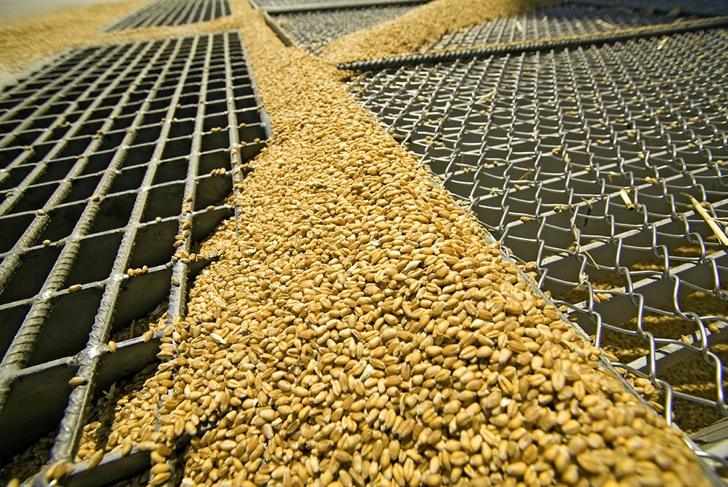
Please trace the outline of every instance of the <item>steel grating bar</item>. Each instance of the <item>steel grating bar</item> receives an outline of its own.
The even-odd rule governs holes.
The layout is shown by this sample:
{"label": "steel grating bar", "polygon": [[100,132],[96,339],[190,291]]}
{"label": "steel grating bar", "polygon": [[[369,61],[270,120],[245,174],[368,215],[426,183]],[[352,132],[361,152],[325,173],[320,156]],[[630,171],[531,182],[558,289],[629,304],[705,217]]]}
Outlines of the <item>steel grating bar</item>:
{"label": "steel grating bar", "polygon": [[[13,107],[0,115],[0,122],[4,122],[15,119],[20,123],[0,141],[0,147],[6,147],[13,139],[11,138],[17,135],[17,131],[26,129],[32,118],[46,112],[52,103],[62,98],[62,95],[69,91],[77,85],[80,78],[75,77],[86,68],[86,74],[95,67],[91,63],[90,59],[87,58],[78,63],[74,63],[74,68],[65,72],[51,83],[40,90],[28,89],[28,83],[22,83],[9,92],[5,93],[0,103],[7,103]],[[57,93],[54,97],[50,98],[42,105],[37,108],[34,112],[30,113],[28,118],[17,116],[21,110],[37,103],[38,100],[42,98],[46,91],[51,91],[59,86],[64,86],[63,90]],[[20,95],[24,100],[18,104],[13,104],[10,98]],[[28,90],[24,94],[18,93],[24,90]]]}
{"label": "steel grating bar", "polygon": [[[354,96],[375,115],[397,140],[421,157],[421,162],[502,243],[510,255],[534,268],[542,288],[553,293],[597,343],[630,360],[619,365],[651,379],[657,390],[668,391],[665,415],[670,415],[673,400],[687,400],[726,415],[723,354],[715,351],[728,337],[728,268],[724,249],[703,217],[693,209],[686,193],[702,204],[725,233],[728,219],[728,128],[725,56],[728,40],[719,30],[710,30],[653,39],[642,39],[600,46],[491,56],[445,63],[415,65],[364,72],[349,85]],[[686,389],[673,366],[700,356],[715,378],[705,394]],[[483,27],[483,38],[510,40],[521,34],[513,19]],[[539,22],[522,33],[536,36],[570,33],[557,26]],[[641,355],[621,354],[616,335],[643,343]],[[659,331],[651,322],[668,319],[676,323]],[[677,408],[677,422],[685,428],[686,414]],[[696,295],[712,306],[691,304]]]}
{"label": "steel grating bar", "polygon": [[106,27],[104,31],[112,31],[159,26],[172,26],[209,21],[232,14],[228,0],[155,0],[138,10]]}
{"label": "steel grating bar", "polygon": [[211,0],[205,0],[204,3],[201,8],[201,12],[200,17],[203,21],[207,21],[212,20],[212,18],[210,14],[210,10],[212,6]]}
{"label": "steel grating bar", "polygon": [[[165,16],[170,25],[176,25],[188,23],[195,23],[193,22],[187,22],[186,18],[194,8],[202,10],[204,9],[204,3],[201,5],[194,5],[191,1],[177,4],[176,8],[166,15],[163,11],[158,14],[154,20],[145,22],[146,26],[158,25],[164,22]],[[200,22],[205,19],[200,11],[198,17]]]}
{"label": "steel grating bar", "polygon": [[[3,363],[5,378],[3,385],[3,405],[5,401],[5,397],[9,392],[12,377],[8,378],[9,373],[8,368],[13,369],[22,366],[32,352],[32,348],[51,309],[50,300],[42,300],[34,305],[30,312],[31,320],[25,319],[12,343],[3,358]],[[117,115],[132,91],[137,82],[142,79],[157,58],[163,51],[164,45],[157,52],[145,69],[138,74],[134,82],[126,90],[125,95],[112,116]],[[110,164],[112,171],[107,172],[99,184],[102,192],[98,193],[100,197],[112,183],[118,168],[123,157],[117,157]],[[78,240],[63,247],[64,253],[60,258],[66,257],[66,261],[73,261],[77,256],[81,242]],[[137,65],[141,62],[142,57],[152,45],[147,45],[145,50],[139,51],[135,59],[115,80],[117,84]],[[84,212],[78,222],[82,224],[93,220],[98,206],[90,206],[85,208]],[[66,273],[72,268],[69,262],[60,266],[60,271],[56,273],[58,286],[62,286],[67,277]],[[75,234],[76,238],[83,237],[88,230],[88,224],[78,226]],[[129,131],[124,139],[128,143],[133,140],[133,131]],[[139,45],[125,51],[127,55],[133,53]],[[55,292],[59,289],[46,289],[42,294]],[[119,59],[115,65],[119,65],[126,60],[126,56]],[[140,122],[143,118],[143,111],[136,116]],[[86,163],[87,158],[83,156],[78,164]],[[109,118],[105,125],[110,126],[113,119]],[[107,88],[107,92],[114,87],[113,83]],[[103,99],[103,95],[97,98],[97,103]],[[10,259],[4,258],[3,265]],[[33,309],[37,309],[36,314],[32,315]],[[50,157],[54,158],[54,153],[50,152]],[[16,254],[19,262],[21,254]],[[84,121],[80,119],[79,128]],[[92,84],[86,93],[91,91]],[[37,306],[43,307],[39,310]],[[70,177],[67,181],[71,181]]]}
{"label": "steel grating bar", "polygon": [[[171,25],[178,25],[182,23],[193,23],[191,22],[186,22],[186,17],[194,5],[188,1],[184,3],[180,3],[168,16],[161,11],[153,23],[147,22],[147,26],[156,25],[165,20],[163,20],[166,16]],[[200,13],[199,20],[203,22],[203,17]],[[202,10],[204,8],[204,4],[197,7]]]}
{"label": "steel grating bar", "polygon": [[210,21],[220,16],[226,16],[232,13],[230,9],[229,2],[224,2],[221,4],[217,3],[213,0],[208,0],[207,3],[206,12],[204,16],[204,21]]}
{"label": "steel grating bar", "polygon": [[[107,71],[104,75],[100,77],[85,90],[78,99],[68,105],[63,112],[56,117],[39,137],[31,141],[35,145],[42,144],[54,135],[54,129],[65,122],[68,116],[78,110],[79,102],[90,99],[90,95],[105,82],[111,71]],[[23,133],[27,135],[29,126],[36,123],[35,118],[47,111],[50,103],[68,95],[70,91],[78,86],[78,81],[85,78],[79,76],[75,83],[71,83],[59,90],[57,95],[50,98],[48,102],[39,107],[2,140],[10,144],[17,138],[18,134]],[[36,181],[39,176],[48,169],[46,164],[40,163],[35,165],[30,174],[25,177],[21,185],[15,187],[12,194],[6,194],[6,198],[0,205],[0,215],[7,214],[20,199],[24,190]],[[80,118],[72,124],[62,139],[55,143],[47,154],[48,158],[53,158],[66,148],[68,140],[80,132],[86,119]],[[28,144],[27,150],[4,169],[4,173],[0,177],[0,183],[10,176],[10,170],[15,169],[29,161],[33,155],[34,147]],[[112,70],[121,66],[133,52],[129,50],[113,65]],[[3,269],[7,267],[3,265],[0,269],[0,292],[4,288],[5,276]],[[115,83],[104,89],[104,95],[107,95],[119,85],[118,78]],[[114,49],[101,59],[101,62],[118,54],[120,50]],[[98,107],[101,99],[97,98],[90,108]],[[86,78],[95,77],[93,72],[88,72]],[[91,114],[94,110],[88,110],[84,113]],[[133,62],[139,62],[138,56]],[[82,160],[79,164],[83,164]]]}
{"label": "steel grating bar", "polygon": [[[13,120],[7,123],[5,127],[12,128],[0,141],[0,149],[13,144],[20,134],[28,135],[28,129],[32,124],[34,131],[30,134],[34,134],[45,125],[45,129],[37,138],[26,140],[27,144],[23,146],[24,152],[11,163],[0,170],[0,185],[11,176],[11,172],[34,157],[34,146],[49,142],[58,137],[56,131],[61,132],[65,126],[70,126],[69,133],[74,134],[79,130],[80,124],[73,124],[66,118],[78,109],[78,101],[71,102],[64,107],[63,99],[67,97],[79,84],[81,80],[95,77],[93,72],[95,68],[89,67],[83,76],[78,76],[71,82],[64,85],[52,83],[51,89],[63,86],[57,93],[50,97],[41,105],[34,109],[26,109],[28,114],[26,118]],[[7,199],[0,204],[0,214],[4,214],[16,199],[17,195],[6,195]],[[38,124],[38,118],[50,110],[58,112],[58,106],[62,111],[55,116],[51,115],[42,123]],[[20,105],[32,104],[40,98],[32,96],[27,98]],[[110,57],[116,54],[117,50],[112,50],[98,61],[103,62]],[[59,141],[51,151],[59,151],[64,148],[63,143]],[[71,70],[73,76],[79,74],[76,69]],[[79,66],[83,66],[89,62],[88,58],[85,62],[79,63]],[[98,79],[96,85],[100,84],[104,79]],[[18,110],[11,110],[7,113],[13,112],[17,114]]]}
{"label": "steel grating bar", "polygon": [[[151,187],[168,140],[176,106],[179,102],[198,48],[199,38],[194,38],[185,65],[177,79],[177,85],[170,101],[160,134],[140,185],[140,191],[135,200],[127,228],[112,266],[112,275],[122,276],[129,267],[129,261],[139,225],[148,204],[149,192],[147,188]],[[51,453],[51,461],[69,458],[80,440],[82,433],[82,412],[90,405],[92,397],[90,387],[77,387],[72,391],[64,419],[61,423],[58,436]],[[122,281],[118,279],[107,283],[87,346],[88,353],[105,345],[111,335],[110,318],[110,310],[115,308]],[[189,188],[194,187],[197,174],[199,141],[200,133],[193,131],[192,141],[184,186],[183,201],[192,201],[193,197]],[[179,314],[180,309],[184,304],[182,295],[176,294],[178,286],[172,286],[170,292],[170,305],[168,309],[168,322]],[[98,364],[98,360],[81,361],[77,374],[88,381],[92,380]],[[188,211],[184,204],[179,220],[178,235],[186,236],[186,232],[181,228]],[[201,124],[200,120],[204,114],[204,103],[197,105],[196,125]],[[179,52],[180,44],[178,41],[169,59],[175,59]],[[202,73],[201,91],[206,88],[207,71]],[[168,64],[160,75],[160,79],[169,73]],[[187,272],[179,271],[180,277],[185,278]],[[209,56],[207,56],[204,65],[209,66]],[[189,238],[183,241],[189,249]],[[93,356],[92,352],[83,355]],[[202,91],[202,100],[204,101],[204,91]]]}
{"label": "steel grating bar", "polygon": [[[66,51],[40,62],[36,69],[38,73],[38,79],[53,78],[58,82],[58,77],[53,75],[58,71],[58,75],[67,77],[67,70],[59,70],[58,63],[71,63],[75,66],[79,62],[83,62],[84,56],[78,53],[74,56],[68,51]],[[20,78],[16,75],[10,75],[0,80],[0,91],[4,100],[0,106],[5,110],[12,108],[16,105],[8,100],[24,90],[28,90],[30,86],[36,85],[32,80],[25,78]],[[25,96],[33,96],[35,90],[31,89]]]}
{"label": "steel grating bar", "polygon": [[[233,14],[230,6],[228,2],[225,2],[222,6],[221,13],[222,11],[222,16],[225,16]],[[214,15],[216,14],[211,14]]]}
{"label": "steel grating bar", "polygon": [[[195,204],[196,180],[199,176],[200,154],[202,150],[202,136],[204,128],[205,110],[209,80],[209,70],[203,70],[199,94],[199,102],[194,120],[194,126],[186,177],[183,195],[184,204],[180,213],[177,234],[182,236],[181,245],[177,246],[176,256],[189,255],[192,251],[192,241],[189,237],[193,230],[191,221],[186,218]],[[180,258],[173,258],[173,278],[179,282],[179,286],[172,286],[170,293],[170,302],[174,304],[170,306],[167,316],[167,326],[172,325],[176,319],[184,314],[184,308],[185,304],[184,297],[187,293],[187,282],[188,268],[187,263]],[[206,51],[204,65],[209,67],[213,50],[214,44],[209,42]],[[184,87],[184,80],[180,80],[179,91]]]}
{"label": "steel grating bar", "polygon": [[171,5],[169,9],[159,10],[140,18],[132,28],[142,28],[155,26],[167,19],[167,23],[174,26],[174,20],[179,10],[183,8],[185,4],[177,2],[175,4]]}
{"label": "steel grating bar", "polygon": [[214,11],[214,5],[212,1],[211,0],[207,0],[206,2],[205,11],[203,18],[204,21],[209,21],[213,19]]}
{"label": "steel grating bar", "polygon": [[[239,167],[247,158],[245,154],[253,155],[244,139],[240,145],[237,130],[231,130],[229,134],[232,160],[231,164],[235,182],[240,180],[242,173]],[[226,98],[228,105],[228,127],[238,127],[238,117],[235,111],[235,94],[233,90],[233,83],[226,82]],[[230,38],[226,36],[223,40],[222,59],[231,59],[233,53],[237,51],[242,47],[239,43],[231,48]],[[203,116],[204,112],[204,104],[200,104],[197,113],[195,134],[200,134],[204,132]],[[179,278],[180,283],[186,282],[186,275],[182,274],[178,275],[178,271],[184,270],[184,257],[174,262],[174,275]],[[257,105],[259,101],[255,95],[254,80],[251,79],[248,88],[250,92],[249,98],[253,98],[255,103],[251,105],[252,110],[260,110],[260,114],[264,115],[262,108]],[[176,315],[181,314],[184,301],[180,301],[177,309],[170,308],[167,321],[168,325],[172,324]],[[189,255],[190,240],[188,238],[183,245],[178,248],[177,255]],[[182,284],[178,287],[172,287],[171,302],[175,302],[175,294],[186,294]],[[86,478],[91,474],[81,464],[74,475]],[[190,155],[191,159],[197,154],[201,139],[197,138],[193,143]],[[206,90],[209,79],[205,70],[200,95],[202,99]],[[195,188],[191,186],[185,190],[190,194],[184,199],[192,204]],[[226,64],[226,80],[233,79],[232,65]],[[112,465],[123,460],[112,456],[105,465]],[[136,451],[131,455],[146,458],[148,453]],[[184,220],[180,220],[183,226],[179,230],[180,235],[185,233]],[[250,114],[242,111],[245,119],[250,120]],[[212,45],[208,45],[208,59],[212,52]],[[259,144],[259,138],[252,139],[252,144]],[[190,164],[189,170],[197,169],[194,164]],[[266,126],[266,132],[269,136],[269,130]],[[142,462],[141,466],[149,462]],[[249,68],[246,61],[246,68]]]}
{"label": "steel grating bar", "polygon": [[[172,25],[177,25],[184,24],[193,23],[189,17],[191,13],[193,6],[191,3],[187,3],[180,9],[177,17],[175,20],[173,14],[169,16],[174,19],[172,21]],[[200,11],[199,16],[200,21],[204,21],[204,14],[205,4],[203,0],[203,4],[199,6]]]}
{"label": "steel grating bar", "polygon": [[351,8],[338,10],[297,12],[273,16],[278,27],[284,29],[291,38],[303,49],[315,55],[319,55],[325,46],[330,42],[340,37],[378,24],[398,17],[413,9],[417,5],[384,5],[362,8]]}
{"label": "steel grating bar", "polygon": [[140,16],[139,20],[129,28],[144,28],[153,26],[162,21],[163,19],[168,18],[168,22],[172,25],[176,12],[181,8],[182,4],[177,3],[168,10],[164,11],[158,11],[148,14],[143,17]]}
{"label": "steel grating bar", "polygon": [[[67,197],[71,190],[72,179],[80,175],[88,161],[88,157],[101,143],[101,139],[97,137],[85,151],[77,157],[77,161],[68,174],[68,178],[61,183],[42,207],[36,210],[36,216],[29,228],[17,242],[0,264],[0,293],[6,290],[7,284],[21,262],[21,250],[36,240],[47,224],[49,217],[46,211],[59,204]],[[27,190],[35,181],[38,176],[47,170],[46,164],[41,163],[11,192],[6,194],[6,198],[0,205],[0,215],[6,214],[16,206]],[[20,363],[23,359],[17,358],[26,356],[24,334],[21,330],[16,346],[11,345],[0,363],[0,376],[6,365]],[[108,86],[94,101],[79,119],[77,123],[66,137],[72,137],[77,133],[101,102],[120,82],[118,77],[116,82]],[[68,138],[63,137],[48,154],[50,161],[66,148]],[[65,246],[64,253],[59,259],[60,264],[59,269],[66,267],[65,260],[74,258],[75,251]],[[105,79],[102,77],[88,87],[79,99],[85,99]],[[131,48],[111,68],[125,64],[129,55],[135,50]],[[50,284],[43,292],[55,292],[62,282]],[[139,61],[142,52],[136,57],[135,62],[127,66],[123,74],[127,74]],[[112,120],[107,120],[100,130],[109,129],[112,124]],[[57,274],[61,280],[65,279],[65,274]],[[32,335],[27,338],[31,343],[35,340]],[[29,329],[35,326],[28,324]]]}
{"label": "steel grating bar", "polygon": [[[239,131],[229,131],[229,143],[231,148],[231,169],[233,181],[233,192],[240,191],[240,187],[244,174],[251,168],[245,166],[245,161],[252,159],[257,151],[256,145],[260,143],[261,138],[267,139],[272,137],[268,116],[256,95],[256,109],[264,125],[264,132],[251,140],[249,138],[241,140]],[[258,92],[255,79],[251,78],[249,86],[239,86],[235,89],[235,83],[229,82],[225,84],[225,92],[228,105],[228,116],[227,123],[229,127],[243,128],[251,121],[251,117],[244,112],[239,115],[234,109],[235,90],[247,89],[251,96]],[[231,47],[226,38],[224,49],[225,58],[232,57]],[[231,66],[226,65],[226,70],[225,74],[228,80],[233,80],[234,78]],[[253,72],[248,60],[243,46],[246,72]],[[239,209],[234,207],[235,218],[239,219]],[[249,144],[254,148],[252,153]]]}
{"label": "steel grating bar", "polygon": [[175,19],[179,12],[187,6],[192,4],[188,2],[177,2],[174,4],[169,4],[167,9],[159,9],[151,15],[147,15],[146,17],[140,17],[138,24],[138,28],[150,27],[158,25],[165,25],[163,24],[175,25]]}
{"label": "steel grating bar", "polygon": [[[69,101],[61,115],[73,120],[70,128],[51,140],[30,126],[9,144],[0,165],[8,176],[0,183],[6,192],[0,201],[0,264],[5,270],[0,300],[3,399],[0,405],[0,458],[5,465],[12,456],[62,423],[52,450],[52,459],[73,460],[90,405],[101,391],[156,360],[161,332],[148,341],[138,335],[121,341],[113,354],[107,343],[110,337],[169,297],[167,324],[184,310],[188,281],[216,255],[194,255],[193,250],[224,216],[233,216],[232,207],[219,203],[242,178],[271,132],[237,31],[76,50],[23,80],[0,93],[0,100],[22,104],[25,92],[35,89],[49,92],[26,106],[30,114],[59,93]],[[109,454],[102,472],[120,480],[145,464],[141,451],[128,461]],[[95,67],[69,87],[52,82],[78,63]],[[14,148],[31,136],[44,147],[30,160]],[[99,485],[100,474],[78,470],[79,485]],[[67,381],[74,376],[84,377],[84,384],[71,389]],[[28,401],[34,394],[42,394],[47,401]]]}

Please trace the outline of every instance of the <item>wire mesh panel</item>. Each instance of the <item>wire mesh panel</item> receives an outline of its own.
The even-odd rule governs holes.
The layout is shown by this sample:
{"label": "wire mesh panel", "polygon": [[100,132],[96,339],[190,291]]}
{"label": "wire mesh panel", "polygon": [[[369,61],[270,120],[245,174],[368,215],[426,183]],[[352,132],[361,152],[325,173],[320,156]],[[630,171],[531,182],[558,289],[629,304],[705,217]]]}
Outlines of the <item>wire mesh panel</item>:
{"label": "wire mesh panel", "polygon": [[325,10],[359,8],[382,6],[413,5],[425,3],[430,0],[250,0],[251,4],[272,14],[277,13],[309,12],[317,10]]}
{"label": "wire mesh panel", "polygon": [[500,43],[543,39],[557,37],[576,36],[601,33],[622,29],[674,22],[674,18],[663,15],[645,15],[641,13],[618,10],[601,9],[597,10],[578,6],[560,6],[539,10],[532,13],[498,19],[458,31],[444,36],[429,47],[430,50],[468,48]]}
{"label": "wire mesh panel", "polygon": [[157,26],[170,26],[208,21],[231,14],[231,9],[227,0],[155,0],[142,8],[119,20],[104,29],[106,31],[112,31]]}
{"label": "wire mesh panel", "polygon": [[649,14],[656,12],[668,13],[674,16],[682,14],[699,15],[724,15],[728,14],[728,4],[723,0],[692,0],[688,3],[683,0],[665,0],[660,2],[656,2],[652,0],[567,0],[567,3],[577,4],[598,7],[619,7],[632,10],[637,9],[642,10]]}
{"label": "wire mesh panel", "polygon": [[[422,157],[422,162],[520,261],[531,262],[543,289],[548,290],[626,373],[639,391],[688,433],[694,433],[726,416],[725,369],[728,347],[725,342],[728,310],[728,240],[724,235],[728,213],[728,98],[726,68],[728,37],[720,30],[586,48],[521,54],[363,73],[351,82],[352,93],[409,149]],[[725,431],[711,437],[728,438]]]}
{"label": "wire mesh panel", "polygon": [[156,359],[159,337],[134,337],[145,330],[121,335],[120,344],[109,347],[108,340],[167,300],[167,322],[184,312],[187,280],[217,255],[196,253],[196,246],[222,219],[234,213],[224,200],[242,176],[243,163],[258,153],[270,133],[237,31],[74,50],[0,93],[0,386],[0,465],[62,424],[52,452],[55,459],[69,458],[81,433],[82,421],[94,396],[118,379],[135,372]]}
{"label": "wire mesh panel", "polygon": [[300,47],[315,55],[319,55],[325,46],[330,42],[344,35],[358,31],[398,17],[411,10],[415,5],[403,5],[401,6],[386,6],[326,11],[328,12],[304,12],[275,16],[275,20]]}

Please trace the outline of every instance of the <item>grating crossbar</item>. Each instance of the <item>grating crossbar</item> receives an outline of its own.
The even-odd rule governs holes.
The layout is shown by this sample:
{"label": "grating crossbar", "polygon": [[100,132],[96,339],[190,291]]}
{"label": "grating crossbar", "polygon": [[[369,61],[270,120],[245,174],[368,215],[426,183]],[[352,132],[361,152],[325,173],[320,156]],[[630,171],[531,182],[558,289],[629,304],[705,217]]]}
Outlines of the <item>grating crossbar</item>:
{"label": "grating crossbar", "polygon": [[[222,220],[235,212],[224,200],[244,175],[245,163],[261,150],[270,132],[238,32],[228,32],[73,50],[0,93],[0,324],[0,465],[60,425],[51,453],[51,460],[71,460],[81,436],[84,419],[94,398],[118,379],[131,375],[157,359],[159,337],[146,340],[137,335],[122,341],[112,350],[106,343],[128,325],[167,301],[167,323],[184,312],[188,280],[216,256],[196,253],[197,244]],[[69,378],[81,376],[85,385],[71,388]]]}
{"label": "grating crossbar", "polygon": [[602,46],[516,54],[436,64],[427,64],[363,73],[351,82],[351,91],[402,144],[421,157],[421,161],[463,205],[472,212],[517,260],[532,263],[540,284],[607,353],[652,404],[689,433],[704,437],[700,430],[728,416],[725,374],[728,357],[728,247],[712,228],[725,232],[728,219],[728,94],[726,71],[727,38],[720,29]]}
{"label": "grating crossbar", "polygon": [[138,10],[106,27],[103,31],[115,31],[147,27],[162,26],[173,26],[214,20],[232,14],[228,0],[156,0]]}

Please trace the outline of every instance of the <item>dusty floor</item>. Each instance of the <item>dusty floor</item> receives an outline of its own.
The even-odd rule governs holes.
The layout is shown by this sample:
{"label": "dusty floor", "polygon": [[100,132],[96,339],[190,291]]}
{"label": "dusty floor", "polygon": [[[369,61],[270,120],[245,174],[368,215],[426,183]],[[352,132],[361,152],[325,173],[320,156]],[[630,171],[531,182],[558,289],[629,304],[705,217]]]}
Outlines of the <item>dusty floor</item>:
{"label": "dusty floor", "polygon": [[[53,12],[74,7],[81,7],[98,4],[108,4],[119,3],[124,0],[3,0],[0,4],[0,24],[12,23],[42,14]],[[109,9],[115,8],[109,5]]]}
{"label": "dusty floor", "polygon": [[41,13],[7,24],[0,24],[0,81],[7,75],[24,71],[34,64],[67,48],[88,43],[95,36],[97,31],[117,19],[145,5],[148,0],[132,0],[115,3],[101,4],[72,8],[67,8],[49,13]]}

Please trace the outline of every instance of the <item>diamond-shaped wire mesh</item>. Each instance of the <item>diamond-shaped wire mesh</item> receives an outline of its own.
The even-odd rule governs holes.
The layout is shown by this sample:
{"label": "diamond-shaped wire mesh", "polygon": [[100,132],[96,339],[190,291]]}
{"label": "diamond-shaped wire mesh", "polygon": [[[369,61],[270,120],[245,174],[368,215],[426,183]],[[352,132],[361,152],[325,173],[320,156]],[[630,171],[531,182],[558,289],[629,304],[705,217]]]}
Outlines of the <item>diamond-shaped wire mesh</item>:
{"label": "diamond-shaped wire mesh", "polygon": [[114,31],[146,27],[161,26],[171,26],[209,21],[231,14],[231,9],[227,0],[155,0],[138,10],[106,27],[103,31]]}
{"label": "diamond-shaped wire mesh", "polygon": [[[717,238],[713,226],[725,232],[728,215],[728,98],[727,69],[728,37],[719,30],[603,46],[510,55],[363,73],[351,82],[352,93],[408,148],[422,157],[422,161],[519,261],[534,262],[540,286],[554,295],[582,328],[630,374],[630,379],[648,400],[690,434],[727,416],[723,365],[728,357],[725,331],[728,324],[728,247]],[[692,206],[700,201],[705,218]]]}
{"label": "diamond-shaped wire mesh", "polygon": [[640,10],[650,14],[655,12],[668,13],[674,16],[682,14],[692,14],[709,16],[718,15],[724,15],[728,14],[728,4],[723,0],[692,0],[689,2],[682,0],[663,0],[659,2],[652,0],[566,0],[566,4],[576,4],[594,7],[623,8],[629,10]]}
{"label": "diamond-shaped wire mesh", "polygon": [[622,10],[608,9],[595,10],[579,6],[560,6],[551,8],[541,9],[535,12],[499,19],[470,27],[444,36],[430,46],[427,50],[474,48],[491,44],[543,39],[556,37],[577,36],[609,32],[615,30],[675,22],[674,18],[663,15],[646,15]]}
{"label": "diamond-shaped wire mesh", "polygon": [[310,12],[318,10],[325,10],[346,9],[383,6],[412,5],[425,3],[430,0],[250,0],[253,5],[271,14],[279,13]]}
{"label": "diamond-shaped wire mesh", "polygon": [[385,6],[336,10],[321,12],[300,12],[275,16],[275,21],[295,41],[298,46],[315,55],[319,55],[325,46],[330,42],[340,37],[396,18],[411,10],[416,5],[402,5],[400,6]]}
{"label": "diamond-shaped wire mesh", "polygon": [[[242,177],[243,163],[261,151],[269,132],[238,32],[213,34],[74,49],[0,93],[0,381],[0,465],[50,431],[60,428],[53,446],[53,459],[69,459],[82,433],[83,421],[95,397],[119,379],[129,376],[158,359],[159,337],[148,341],[132,332],[112,348],[107,340],[166,300],[168,321],[184,312],[188,279],[217,256],[196,253],[196,245],[225,217],[232,217],[233,209],[223,201]],[[69,378],[80,375],[88,386],[71,388]]]}

